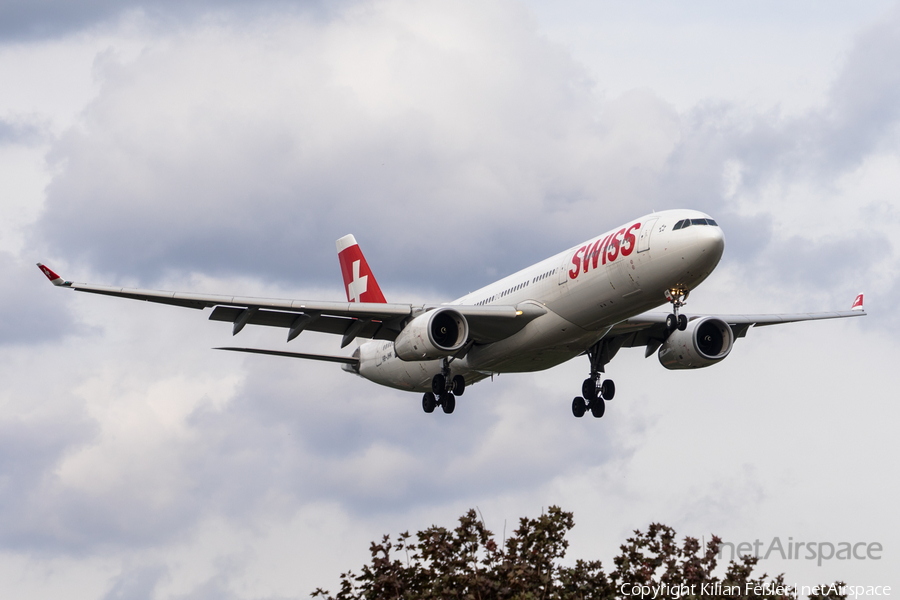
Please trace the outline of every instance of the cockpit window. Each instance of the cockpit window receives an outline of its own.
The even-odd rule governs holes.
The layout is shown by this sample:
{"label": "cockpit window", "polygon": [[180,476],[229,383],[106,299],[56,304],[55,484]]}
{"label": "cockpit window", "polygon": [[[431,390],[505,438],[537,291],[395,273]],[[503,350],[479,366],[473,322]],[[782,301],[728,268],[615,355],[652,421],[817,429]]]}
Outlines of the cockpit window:
{"label": "cockpit window", "polygon": [[705,225],[718,226],[715,220],[711,219],[701,218],[696,218],[694,219],[684,219],[679,221],[674,225],[673,230],[677,230],[689,227],[692,225]]}

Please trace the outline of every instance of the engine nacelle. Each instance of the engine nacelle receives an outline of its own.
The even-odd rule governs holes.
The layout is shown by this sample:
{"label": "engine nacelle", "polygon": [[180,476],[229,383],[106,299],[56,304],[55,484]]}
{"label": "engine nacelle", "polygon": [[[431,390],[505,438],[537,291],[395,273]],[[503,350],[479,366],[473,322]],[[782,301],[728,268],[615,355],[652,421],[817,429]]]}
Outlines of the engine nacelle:
{"label": "engine nacelle", "polygon": [[659,362],[667,369],[690,369],[706,367],[717,363],[725,358],[731,351],[734,339],[734,335],[729,325],[720,319],[713,317],[700,317],[689,322],[687,328],[683,331],[676,329],[661,346],[658,353]]}
{"label": "engine nacelle", "polygon": [[465,345],[469,335],[468,323],[462,314],[452,308],[439,308],[415,317],[400,333],[394,343],[395,355],[403,361],[417,361],[437,359],[455,354]]}

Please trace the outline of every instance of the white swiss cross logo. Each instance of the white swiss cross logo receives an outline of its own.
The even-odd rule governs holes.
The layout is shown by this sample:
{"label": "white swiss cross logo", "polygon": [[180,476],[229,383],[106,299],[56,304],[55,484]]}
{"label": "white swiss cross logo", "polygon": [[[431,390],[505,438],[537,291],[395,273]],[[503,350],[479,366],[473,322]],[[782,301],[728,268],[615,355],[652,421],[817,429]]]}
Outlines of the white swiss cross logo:
{"label": "white swiss cross logo", "polygon": [[348,285],[348,295],[351,301],[359,302],[361,295],[367,291],[367,276],[360,277],[360,260],[355,260],[352,265],[353,279]]}

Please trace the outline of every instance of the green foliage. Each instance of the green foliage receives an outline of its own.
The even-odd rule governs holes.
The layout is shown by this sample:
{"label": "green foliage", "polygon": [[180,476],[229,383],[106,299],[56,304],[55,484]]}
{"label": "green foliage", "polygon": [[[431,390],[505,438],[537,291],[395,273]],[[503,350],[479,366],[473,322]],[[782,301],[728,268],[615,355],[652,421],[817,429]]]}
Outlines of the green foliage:
{"label": "green foliage", "polygon": [[[359,575],[349,572],[342,574],[340,591],[334,596],[319,588],[311,595],[336,600],[451,599],[484,600],[575,600],[650,599],[656,594],[656,599],[761,600],[797,600],[792,591],[785,588],[784,577],[752,576],[758,559],[750,556],[729,563],[722,578],[714,574],[721,540],[714,535],[703,549],[696,538],[686,537],[680,546],[673,528],[654,523],[645,532],[637,531],[620,547],[621,553],[614,559],[615,569],[607,577],[600,562],[578,560],[573,568],[561,565],[569,544],[565,537],[574,525],[573,514],[554,506],[536,519],[522,518],[513,534],[499,544],[473,509],[464,514],[454,530],[433,526],[418,533],[414,542],[408,532],[401,533],[392,543],[388,535],[370,546],[371,563],[363,566]],[[846,596],[818,596],[810,600],[846,600]]]}

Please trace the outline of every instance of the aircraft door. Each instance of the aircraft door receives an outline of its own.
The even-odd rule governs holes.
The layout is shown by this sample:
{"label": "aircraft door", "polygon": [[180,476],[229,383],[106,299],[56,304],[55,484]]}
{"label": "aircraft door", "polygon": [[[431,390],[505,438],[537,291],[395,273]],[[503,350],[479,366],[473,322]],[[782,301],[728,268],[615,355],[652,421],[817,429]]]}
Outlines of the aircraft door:
{"label": "aircraft door", "polygon": [[571,262],[572,256],[567,254],[564,257],[560,270],[558,280],[558,285],[565,285],[568,281],[568,273]]}
{"label": "aircraft door", "polygon": [[650,238],[655,224],[658,220],[658,218],[650,218],[643,225],[639,238],[637,248],[638,253],[649,250],[650,244]]}

